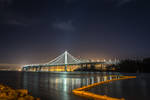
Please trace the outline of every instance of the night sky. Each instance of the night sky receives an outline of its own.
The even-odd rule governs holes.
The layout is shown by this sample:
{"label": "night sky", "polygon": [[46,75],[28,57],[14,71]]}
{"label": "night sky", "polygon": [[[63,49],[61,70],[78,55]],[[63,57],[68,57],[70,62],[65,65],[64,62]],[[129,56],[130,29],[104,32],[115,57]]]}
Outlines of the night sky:
{"label": "night sky", "polygon": [[40,63],[47,62],[67,50],[73,55],[77,57],[97,59],[119,58],[146,57],[150,57],[150,0],[0,0],[0,64],[19,64]]}

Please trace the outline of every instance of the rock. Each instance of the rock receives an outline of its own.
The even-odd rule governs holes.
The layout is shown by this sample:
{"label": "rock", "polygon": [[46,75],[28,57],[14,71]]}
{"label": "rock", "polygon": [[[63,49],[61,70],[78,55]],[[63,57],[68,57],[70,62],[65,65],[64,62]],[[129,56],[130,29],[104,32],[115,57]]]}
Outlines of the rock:
{"label": "rock", "polygon": [[19,96],[22,96],[20,97],[27,95],[28,95],[28,91],[24,89],[20,89],[16,90],[18,92]]}
{"label": "rock", "polygon": [[27,100],[23,97],[20,97],[16,100]]}
{"label": "rock", "polygon": [[16,90],[11,88],[7,86],[1,85],[0,83],[0,100],[41,100],[38,98],[34,98],[34,97],[29,95],[28,90],[22,89],[20,89]]}
{"label": "rock", "polygon": [[25,100],[34,100],[34,98],[32,96],[28,95],[26,97],[25,95]]}

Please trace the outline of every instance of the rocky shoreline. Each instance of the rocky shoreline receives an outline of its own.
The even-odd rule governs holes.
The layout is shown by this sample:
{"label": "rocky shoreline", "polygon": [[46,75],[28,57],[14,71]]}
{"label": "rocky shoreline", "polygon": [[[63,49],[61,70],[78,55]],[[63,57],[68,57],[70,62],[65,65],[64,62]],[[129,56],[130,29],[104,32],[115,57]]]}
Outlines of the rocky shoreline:
{"label": "rocky shoreline", "polygon": [[41,100],[38,98],[36,98],[30,95],[29,96],[28,90],[24,89],[16,89],[16,90],[4,85],[0,84],[0,100]]}

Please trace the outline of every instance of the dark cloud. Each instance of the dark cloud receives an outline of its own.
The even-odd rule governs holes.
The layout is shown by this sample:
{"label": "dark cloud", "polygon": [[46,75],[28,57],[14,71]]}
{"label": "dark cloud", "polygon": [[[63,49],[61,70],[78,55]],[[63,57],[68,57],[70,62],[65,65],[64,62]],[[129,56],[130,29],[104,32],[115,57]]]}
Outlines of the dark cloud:
{"label": "dark cloud", "polygon": [[1,12],[1,17],[0,15],[1,20],[0,18],[1,24],[0,22],[1,25],[5,25],[14,26],[12,25],[17,26],[27,26],[29,22],[29,18],[28,20],[25,16],[23,16],[15,12],[10,11],[4,12],[5,11]]}
{"label": "dark cloud", "polygon": [[15,19],[9,19],[11,20],[6,20],[8,21],[4,23],[10,25],[23,26],[27,26],[27,24],[23,22],[19,21]]}
{"label": "dark cloud", "polygon": [[75,1],[76,0],[65,0],[66,3],[71,3]]}
{"label": "dark cloud", "polygon": [[[119,6],[132,2],[136,2],[136,0],[102,0],[99,2],[106,2],[111,3],[109,2],[114,2]],[[90,3],[94,2],[97,2],[97,0],[65,0],[65,2],[69,4],[77,2],[85,2],[83,3],[92,2]]]}
{"label": "dark cloud", "polygon": [[117,3],[117,6],[121,6],[132,2],[136,2],[136,0],[114,0],[112,1]]}
{"label": "dark cloud", "polygon": [[14,0],[0,0],[0,7],[3,8],[8,7],[12,4]]}
{"label": "dark cloud", "polygon": [[53,23],[52,27],[53,26],[56,30],[57,29],[64,31],[74,31],[75,30],[75,26],[73,24],[72,20],[68,20],[66,21],[61,21]]}

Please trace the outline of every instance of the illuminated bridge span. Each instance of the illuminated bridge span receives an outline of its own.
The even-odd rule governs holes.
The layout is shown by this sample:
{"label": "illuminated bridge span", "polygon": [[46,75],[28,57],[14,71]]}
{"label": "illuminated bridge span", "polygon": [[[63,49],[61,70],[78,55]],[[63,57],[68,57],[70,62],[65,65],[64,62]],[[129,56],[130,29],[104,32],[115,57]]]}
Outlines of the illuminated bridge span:
{"label": "illuminated bridge span", "polygon": [[76,58],[66,51],[64,53],[54,59],[47,63],[43,64],[36,64],[24,65],[22,69],[24,71],[73,71],[79,69],[92,69],[90,70],[94,69],[92,70],[97,69],[104,70],[106,65],[111,64],[113,63],[111,62],[99,61],[97,61],[93,62],[95,61],[85,60],[80,60]]}

